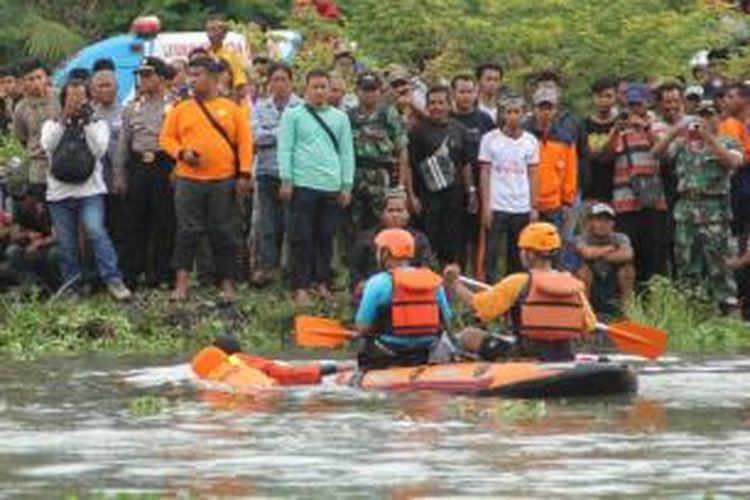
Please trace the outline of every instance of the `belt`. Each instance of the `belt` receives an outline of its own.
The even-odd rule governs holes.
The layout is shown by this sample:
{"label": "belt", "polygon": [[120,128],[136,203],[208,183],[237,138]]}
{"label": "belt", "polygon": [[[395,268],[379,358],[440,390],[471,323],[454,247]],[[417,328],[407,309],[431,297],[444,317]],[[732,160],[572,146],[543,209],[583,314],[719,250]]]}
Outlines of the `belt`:
{"label": "belt", "polygon": [[156,151],[152,151],[140,152],[132,151],[132,157],[135,164],[140,167],[149,169],[156,168],[166,168],[165,166],[172,163],[172,159],[163,151],[160,150]]}
{"label": "belt", "polygon": [[687,190],[689,191],[679,192],[679,199],[699,201],[704,200],[724,200],[728,198],[730,194],[724,193],[708,193],[695,190]]}

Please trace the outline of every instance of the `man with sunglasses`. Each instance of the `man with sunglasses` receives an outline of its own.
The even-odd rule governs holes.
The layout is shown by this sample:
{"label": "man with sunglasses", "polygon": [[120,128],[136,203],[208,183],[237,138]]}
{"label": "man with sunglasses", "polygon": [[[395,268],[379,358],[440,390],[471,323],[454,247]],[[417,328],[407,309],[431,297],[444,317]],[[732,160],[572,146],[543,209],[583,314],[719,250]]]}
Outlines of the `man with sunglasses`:
{"label": "man with sunglasses", "polygon": [[707,291],[711,299],[725,314],[737,308],[737,287],[732,273],[725,262],[730,253],[731,215],[729,200],[732,173],[744,164],[744,158],[740,144],[731,137],[718,135],[720,118],[713,101],[704,101],[698,108],[698,117],[673,128],[654,146],[652,153],[656,156],[666,156],[674,159],[678,185],[679,197],[674,210],[676,225],[675,246],[678,278],[685,284],[697,289],[702,288]]}

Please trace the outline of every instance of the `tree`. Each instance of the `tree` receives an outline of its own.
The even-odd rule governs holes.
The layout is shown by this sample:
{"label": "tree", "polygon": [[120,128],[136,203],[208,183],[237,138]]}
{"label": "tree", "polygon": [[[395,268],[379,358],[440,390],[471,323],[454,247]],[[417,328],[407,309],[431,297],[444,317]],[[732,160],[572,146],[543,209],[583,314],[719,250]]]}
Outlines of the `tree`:
{"label": "tree", "polygon": [[[362,51],[371,55],[381,63],[398,62],[417,68],[431,67],[431,72],[447,75],[470,68],[484,60],[498,60],[506,66],[508,79],[519,89],[528,73],[553,67],[567,78],[573,96],[584,96],[591,81],[604,75],[673,76],[685,73],[689,57],[700,48],[723,46],[732,40],[732,33],[721,19],[729,17],[744,23],[739,13],[720,6],[709,5],[703,0],[550,0],[539,2],[523,0],[474,0],[467,2],[456,0],[354,0],[349,3],[351,22],[348,27],[350,37],[357,41]],[[440,69],[434,68],[436,60]]]}

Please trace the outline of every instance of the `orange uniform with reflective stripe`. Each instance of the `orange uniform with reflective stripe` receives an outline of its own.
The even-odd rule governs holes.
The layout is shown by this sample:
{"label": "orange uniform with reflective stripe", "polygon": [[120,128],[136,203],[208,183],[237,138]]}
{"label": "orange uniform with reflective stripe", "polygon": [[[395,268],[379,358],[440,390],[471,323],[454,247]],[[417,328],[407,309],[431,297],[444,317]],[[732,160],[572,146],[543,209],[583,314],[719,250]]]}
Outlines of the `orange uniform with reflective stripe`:
{"label": "orange uniform with reflective stripe", "polygon": [[437,292],[442,283],[442,278],[427,268],[406,270],[396,269],[392,271],[393,283],[393,293],[391,309],[391,335],[411,336],[436,335],[440,333],[441,327],[440,309],[436,297]]}
{"label": "orange uniform with reflective stripe", "polygon": [[[226,355],[220,348],[209,346],[196,355],[193,362],[193,369],[201,378],[215,382],[226,384],[234,388],[256,388],[271,387],[277,385],[311,385],[320,383],[322,376],[320,363],[296,366],[278,362],[265,358],[244,353],[237,353],[233,355]],[[198,363],[205,363],[208,358],[213,366],[210,370],[201,374],[198,368]]]}
{"label": "orange uniform with reflective stripe", "polygon": [[585,331],[585,314],[582,296],[583,284],[569,273],[553,272],[532,272],[528,286],[528,293],[516,305],[517,310],[515,327],[518,333],[528,338],[548,341],[569,340],[580,337]]}

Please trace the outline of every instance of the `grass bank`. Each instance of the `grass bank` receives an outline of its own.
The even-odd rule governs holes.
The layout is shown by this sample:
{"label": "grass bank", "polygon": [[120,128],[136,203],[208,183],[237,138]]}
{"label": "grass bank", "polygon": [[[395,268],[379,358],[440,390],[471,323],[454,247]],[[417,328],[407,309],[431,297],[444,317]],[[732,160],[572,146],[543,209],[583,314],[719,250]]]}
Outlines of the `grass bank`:
{"label": "grass bank", "polygon": [[[279,289],[254,290],[243,287],[233,308],[217,307],[214,290],[195,290],[188,302],[174,303],[169,301],[169,292],[156,290],[137,293],[133,302],[121,304],[102,294],[80,299],[49,300],[26,294],[11,293],[0,295],[0,352],[16,357],[31,357],[42,354],[75,352],[80,353],[102,351],[125,353],[192,353],[208,343],[217,335],[227,331],[233,331],[246,347],[258,353],[270,354],[281,351],[291,345],[291,332],[295,310],[286,292]],[[340,300],[315,304],[314,313],[335,317],[349,317],[344,296]]]}
{"label": "grass bank", "polygon": [[669,351],[673,353],[709,354],[750,352],[750,329],[746,323],[737,318],[720,316],[715,308],[698,294],[689,290],[682,289],[672,282],[663,278],[654,278],[650,284],[648,293],[636,299],[629,305],[627,313],[632,320],[664,329],[669,333]]}
{"label": "grass bank", "polygon": [[[189,302],[178,304],[169,301],[167,291],[139,292],[133,302],[125,304],[116,303],[103,294],[78,300],[63,299],[50,301],[33,296],[14,293],[0,295],[0,352],[15,357],[29,357],[51,353],[81,353],[103,351],[123,353],[194,353],[224,331],[232,331],[239,337],[245,347],[259,353],[271,355],[292,348],[291,332],[295,310],[287,292],[279,288],[259,290],[241,288],[234,308],[216,307],[214,290],[195,290]],[[667,280],[657,279],[651,285],[650,292],[631,303],[627,314],[634,320],[665,329],[670,335],[669,352],[705,354],[733,353],[750,351],[750,329],[740,320],[719,317],[716,311],[699,298],[680,289]],[[352,317],[347,293],[340,293],[334,301],[319,301],[309,313],[347,320]],[[463,313],[456,323],[465,325],[471,319]]]}

